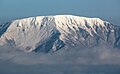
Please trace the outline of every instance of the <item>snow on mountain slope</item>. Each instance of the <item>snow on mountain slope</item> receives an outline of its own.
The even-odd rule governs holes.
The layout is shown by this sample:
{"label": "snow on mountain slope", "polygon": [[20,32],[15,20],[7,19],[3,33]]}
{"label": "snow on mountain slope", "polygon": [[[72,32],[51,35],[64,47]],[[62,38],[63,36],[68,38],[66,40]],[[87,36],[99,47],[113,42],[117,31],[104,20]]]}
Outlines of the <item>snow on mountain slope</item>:
{"label": "snow on mountain slope", "polygon": [[115,26],[109,23],[98,18],[92,18],[82,17],[70,15],[58,15],[54,16],[40,16],[27,18],[23,19],[15,20],[11,22],[4,24],[0,25],[0,45],[8,45],[17,47],[23,49],[23,50],[28,52],[35,51],[47,52],[52,51],[56,51],[62,48],[63,47],[75,46],[84,47],[93,47],[97,45],[105,43],[110,45],[114,47],[120,47],[120,28],[119,26]]}

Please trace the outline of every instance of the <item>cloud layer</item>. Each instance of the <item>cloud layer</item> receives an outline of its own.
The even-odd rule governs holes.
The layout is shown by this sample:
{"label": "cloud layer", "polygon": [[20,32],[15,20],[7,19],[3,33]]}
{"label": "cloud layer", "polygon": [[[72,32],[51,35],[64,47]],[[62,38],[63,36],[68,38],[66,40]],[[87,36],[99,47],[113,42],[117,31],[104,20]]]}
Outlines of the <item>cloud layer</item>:
{"label": "cloud layer", "polygon": [[99,64],[97,65],[102,64],[120,64],[120,50],[116,49],[108,48],[110,47],[106,47],[100,46],[102,47],[98,47],[87,49],[76,49],[60,50],[54,53],[52,52],[48,53],[44,53],[36,52],[38,53],[32,52],[33,53],[28,53],[21,51],[18,49],[13,48],[9,47],[0,47],[0,63],[9,62],[15,63],[18,64],[25,65],[42,64],[86,64],[84,65],[91,64]]}

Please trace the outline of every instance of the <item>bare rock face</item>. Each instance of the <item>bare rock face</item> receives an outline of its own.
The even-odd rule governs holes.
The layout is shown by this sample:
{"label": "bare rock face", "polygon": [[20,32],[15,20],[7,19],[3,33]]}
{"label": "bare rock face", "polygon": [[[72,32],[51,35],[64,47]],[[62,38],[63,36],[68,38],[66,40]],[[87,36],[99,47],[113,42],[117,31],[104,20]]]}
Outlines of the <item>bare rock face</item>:
{"label": "bare rock face", "polygon": [[42,52],[46,52],[55,51],[59,50],[64,47],[74,47],[78,46],[82,48],[87,48],[96,46],[100,44],[108,44],[113,47],[118,48],[120,48],[120,27],[118,26],[113,25],[110,23],[102,20],[98,18],[91,18],[83,17],[68,15],[57,15],[55,16],[41,16],[33,17],[22,19],[16,20],[0,25],[0,45],[8,45],[20,48],[24,50],[25,51],[30,52],[34,51],[38,52],[38,51]]}

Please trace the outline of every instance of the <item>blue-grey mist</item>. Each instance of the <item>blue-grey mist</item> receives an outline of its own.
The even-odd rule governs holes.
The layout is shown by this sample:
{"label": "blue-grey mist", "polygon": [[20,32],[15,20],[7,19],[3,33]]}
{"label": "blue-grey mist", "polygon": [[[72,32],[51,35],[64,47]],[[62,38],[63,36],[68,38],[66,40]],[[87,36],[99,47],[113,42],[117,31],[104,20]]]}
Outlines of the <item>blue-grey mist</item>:
{"label": "blue-grey mist", "polygon": [[120,23],[119,18],[120,20],[120,0],[0,0],[0,21],[1,23],[9,20],[17,19],[27,17],[34,16],[47,15],[51,15],[64,14],[75,15],[91,17],[98,17],[102,19],[110,22],[116,25],[119,25]]}

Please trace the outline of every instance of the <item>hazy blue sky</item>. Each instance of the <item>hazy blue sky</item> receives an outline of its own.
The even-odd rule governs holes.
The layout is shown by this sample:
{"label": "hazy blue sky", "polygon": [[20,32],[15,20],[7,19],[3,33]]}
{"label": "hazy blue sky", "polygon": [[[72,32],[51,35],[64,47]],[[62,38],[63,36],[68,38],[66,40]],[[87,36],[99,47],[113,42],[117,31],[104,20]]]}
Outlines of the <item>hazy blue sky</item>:
{"label": "hazy blue sky", "polygon": [[71,14],[83,16],[94,17],[99,17],[103,19],[119,25],[120,23],[119,18],[120,20],[120,0],[0,0],[0,21],[21,18],[32,16],[41,15],[48,15],[65,14]]}

